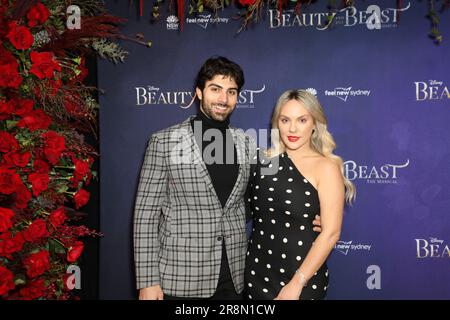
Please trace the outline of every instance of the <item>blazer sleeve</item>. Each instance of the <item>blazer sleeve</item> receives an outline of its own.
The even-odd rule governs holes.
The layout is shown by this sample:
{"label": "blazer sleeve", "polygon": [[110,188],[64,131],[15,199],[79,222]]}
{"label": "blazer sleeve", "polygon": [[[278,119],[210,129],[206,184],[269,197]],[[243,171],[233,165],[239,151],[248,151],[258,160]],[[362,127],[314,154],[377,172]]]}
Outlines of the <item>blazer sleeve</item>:
{"label": "blazer sleeve", "polygon": [[161,145],[157,137],[153,135],[148,144],[140,174],[140,178],[136,197],[134,215],[134,252],[137,290],[143,288],[159,284],[160,283],[159,272],[159,250],[158,229],[161,213],[161,209],[167,195],[166,193],[168,181],[167,168],[163,151]]}

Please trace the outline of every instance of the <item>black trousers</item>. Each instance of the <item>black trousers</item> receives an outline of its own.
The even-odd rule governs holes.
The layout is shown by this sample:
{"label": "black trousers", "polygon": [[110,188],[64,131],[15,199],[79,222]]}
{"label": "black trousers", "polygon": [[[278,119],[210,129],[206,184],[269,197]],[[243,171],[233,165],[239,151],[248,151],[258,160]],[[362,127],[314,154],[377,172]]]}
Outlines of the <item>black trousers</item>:
{"label": "black trousers", "polygon": [[164,294],[164,300],[243,300],[243,293],[239,294],[235,291],[234,285],[233,283],[226,253],[225,244],[223,240],[222,250],[222,254],[220,272],[219,276],[218,285],[214,294],[209,298],[193,298],[177,297]]}

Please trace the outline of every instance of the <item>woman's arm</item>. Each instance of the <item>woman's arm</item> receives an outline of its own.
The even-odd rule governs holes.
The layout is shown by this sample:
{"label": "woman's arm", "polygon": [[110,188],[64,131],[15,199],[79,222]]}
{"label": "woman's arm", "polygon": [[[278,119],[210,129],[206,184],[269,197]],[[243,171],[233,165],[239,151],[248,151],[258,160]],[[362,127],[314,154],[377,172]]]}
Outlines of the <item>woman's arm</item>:
{"label": "woman's arm", "polygon": [[291,280],[280,292],[276,299],[298,299],[301,293],[303,287],[308,281],[320,268],[324,263],[334,247],[340,236],[343,214],[345,190],[342,174],[338,164],[329,159],[325,159],[320,162],[318,169],[318,192],[320,204],[322,230],[316,239],[303,262]]}

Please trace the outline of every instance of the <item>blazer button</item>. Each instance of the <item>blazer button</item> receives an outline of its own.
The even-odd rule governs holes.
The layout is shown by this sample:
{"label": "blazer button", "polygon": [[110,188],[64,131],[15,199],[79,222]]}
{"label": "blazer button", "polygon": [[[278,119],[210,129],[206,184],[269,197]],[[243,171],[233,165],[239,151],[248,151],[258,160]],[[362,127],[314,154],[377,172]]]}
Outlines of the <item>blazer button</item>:
{"label": "blazer button", "polygon": [[217,242],[218,240],[219,242],[223,240],[223,237],[222,236],[218,236],[217,238]]}

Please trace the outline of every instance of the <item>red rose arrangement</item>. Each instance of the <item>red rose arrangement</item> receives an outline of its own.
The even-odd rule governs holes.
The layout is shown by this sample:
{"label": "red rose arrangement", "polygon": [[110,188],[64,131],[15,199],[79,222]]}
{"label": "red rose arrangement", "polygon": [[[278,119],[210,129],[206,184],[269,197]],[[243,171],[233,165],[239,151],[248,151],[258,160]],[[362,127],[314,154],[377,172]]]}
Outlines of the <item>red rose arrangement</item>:
{"label": "red rose arrangement", "polygon": [[[16,1],[0,0],[0,299],[68,299],[74,297],[67,284],[68,275],[66,271],[68,267],[79,262],[84,249],[83,237],[100,235],[85,226],[73,222],[81,215],[77,212],[88,203],[91,194],[86,190],[96,174],[92,167],[97,156],[95,149],[87,145],[83,136],[95,127],[97,105],[91,89],[82,83],[88,73],[85,63],[85,54],[96,53],[90,46],[95,40],[103,40],[118,34],[116,24],[121,20],[103,13],[85,17],[83,33],[71,32],[65,29],[65,10],[60,1],[24,1],[16,8]],[[99,3],[96,12],[104,12],[101,0]],[[93,0],[86,0],[92,8]],[[83,0],[76,2],[82,6]]]}

